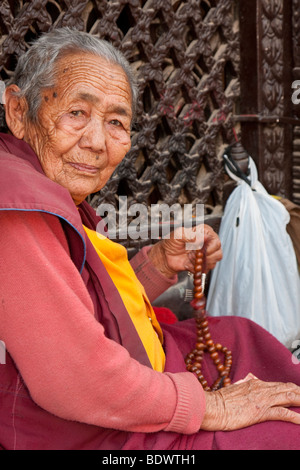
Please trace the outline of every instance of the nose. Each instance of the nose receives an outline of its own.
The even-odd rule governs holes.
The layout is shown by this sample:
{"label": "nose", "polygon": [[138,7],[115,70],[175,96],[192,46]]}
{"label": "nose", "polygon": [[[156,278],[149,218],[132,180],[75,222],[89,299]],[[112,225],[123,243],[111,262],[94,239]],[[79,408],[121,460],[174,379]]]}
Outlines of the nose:
{"label": "nose", "polygon": [[79,147],[83,149],[88,149],[95,153],[101,153],[105,152],[106,148],[106,138],[105,127],[102,121],[93,119],[91,119],[84,131],[79,142]]}

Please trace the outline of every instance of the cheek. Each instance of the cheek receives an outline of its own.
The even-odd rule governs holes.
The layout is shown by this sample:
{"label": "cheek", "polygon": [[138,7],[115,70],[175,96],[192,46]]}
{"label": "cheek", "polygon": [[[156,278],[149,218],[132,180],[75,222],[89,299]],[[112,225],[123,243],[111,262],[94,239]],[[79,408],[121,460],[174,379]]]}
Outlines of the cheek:
{"label": "cheek", "polygon": [[80,131],[82,134],[88,123],[88,119],[84,117],[80,118],[74,118],[69,115],[64,115],[59,118],[59,119],[56,126],[58,130],[59,131],[66,134],[70,136],[76,136],[80,135]]}
{"label": "cheek", "polygon": [[113,155],[113,161],[119,164],[124,158],[127,153],[131,147],[131,141],[130,137],[127,132],[115,130],[110,130],[108,133],[109,137],[107,143],[108,147],[111,151]]}
{"label": "cheek", "polygon": [[66,154],[74,149],[81,137],[82,133],[79,129],[75,129],[70,125],[69,125],[62,119],[53,126],[53,132],[50,132],[48,136],[48,142],[47,146],[50,151],[54,154],[56,154],[58,159],[63,155]]}
{"label": "cheek", "polygon": [[123,161],[126,155],[130,148],[130,146],[128,145],[114,145],[110,150],[110,156],[109,160],[110,166],[114,169]]}

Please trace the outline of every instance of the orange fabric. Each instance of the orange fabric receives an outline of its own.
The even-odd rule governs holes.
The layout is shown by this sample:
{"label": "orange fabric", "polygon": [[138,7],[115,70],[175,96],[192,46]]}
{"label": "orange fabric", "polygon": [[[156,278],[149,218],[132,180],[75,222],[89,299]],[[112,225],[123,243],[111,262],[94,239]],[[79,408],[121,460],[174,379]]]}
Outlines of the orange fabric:
{"label": "orange fabric", "polygon": [[153,309],[149,301],[142,285],[137,278],[128,260],[126,248],[121,245],[112,241],[100,234],[84,226],[86,233],[106,268],[110,276],[118,290],[128,312],[142,341],[152,366],[155,371],[163,372],[165,364],[165,356],[162,345],[163,341],[163,334]]}

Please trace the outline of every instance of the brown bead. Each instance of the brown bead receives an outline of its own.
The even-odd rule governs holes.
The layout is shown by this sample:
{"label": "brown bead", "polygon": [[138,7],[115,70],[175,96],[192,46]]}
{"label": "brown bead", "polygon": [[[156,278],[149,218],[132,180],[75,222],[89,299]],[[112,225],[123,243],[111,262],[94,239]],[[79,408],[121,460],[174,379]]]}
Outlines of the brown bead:
{"label": "brown bead", "polygon": [[216,351],[212,353],[211,356],[212,360],[214,360],[219,359],[219,355],[217,351]]}
{"label": "brown bead", "polygon": [[202,362],[203,357],[204,353],[204,352],[200,350],[199,349],[198,354],[195,358],[195,363],[197,362],[201,364]]}
{"label": "brown bead", "polygon": [[201,279],[202,282],[202,272],[195,272],[194,275],[194,280],[197,279]]}
{"label": "brown bead", "polygon": [[195,294],[199,293],[203,293],[202,291],[202,287],[200,286],[196,286],[194,289],[194,297],[195,299]]}
{"label": "brown bead", "polygon": [[213,385],[212,390],[213,391],[217,391],[219,389],[221,382],[222,379],[220,378],[218,378]]}
{"label": "brown bead", "polygon": [[202,271],[202,262],[196,262],[195,266],[195,270],[197,273]]}
{"label": "brown bead", "polygon": [[203,295],[201,299],[194,299],[191,303],[192,308],[194,308],[196,310],[204,310],[206,306],[206,303],[203,297]]}
{"label": "brown bead", "polygon": [[231,382],[230,378],[226,377],[228,378],[225,378],[223,383],[224,387],[229,387],[227,386],[231,385]]}
{"label": "brown bead", "polygon": [[189,359],[193,360],[195,356],[193,353],[189,353],[186,358]]}
{"label": "brown bead", "polygon": [[196,299],[202,299],[203,297],[203,293],[201,290],[200,292],[196,292],[194,296]]}

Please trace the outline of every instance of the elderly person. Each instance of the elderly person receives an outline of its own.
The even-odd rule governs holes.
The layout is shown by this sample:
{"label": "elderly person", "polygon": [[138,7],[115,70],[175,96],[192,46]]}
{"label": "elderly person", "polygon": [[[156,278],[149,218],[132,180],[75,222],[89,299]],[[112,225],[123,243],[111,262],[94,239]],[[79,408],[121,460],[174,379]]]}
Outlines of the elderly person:
{"label": "elderly person", "polygon": [[[184,358],[195,342],[195,323],[189,320],[172,326],[160,326],[150,302],[175,281],[180,270],[193,270],[194,253],[186,251],[186,239],[171,238],[141,251],[129,265],[124,248],[96,234],[97,217],[85,201],[88,195],[102,189],[130,147],[130,131],[136,97],[136,88],[128,65],[123,56],[110,45],[87,34],[62,28],[42,36],[20,60],[5,94],[6,120],[10,133],[0,135],[0,224],[1,267],[0,276],[0,338],[7,347],[6,365],[0,365],[0,446],[4,449],[166,449],[300,448],[300,416],[294,407],[300,407],[300,366],[293,363],[290,353],[265,331],[245,319],[216,318],[209,320],[212,336],[233,350],[232,385],[216,392],[205,392],[196,376],[185,369]],[[208,270],[222,257],[218,237],[209,227],[204,226]],[[208,360],[203,369],[207,377],[213,377],[214,370]]]}

